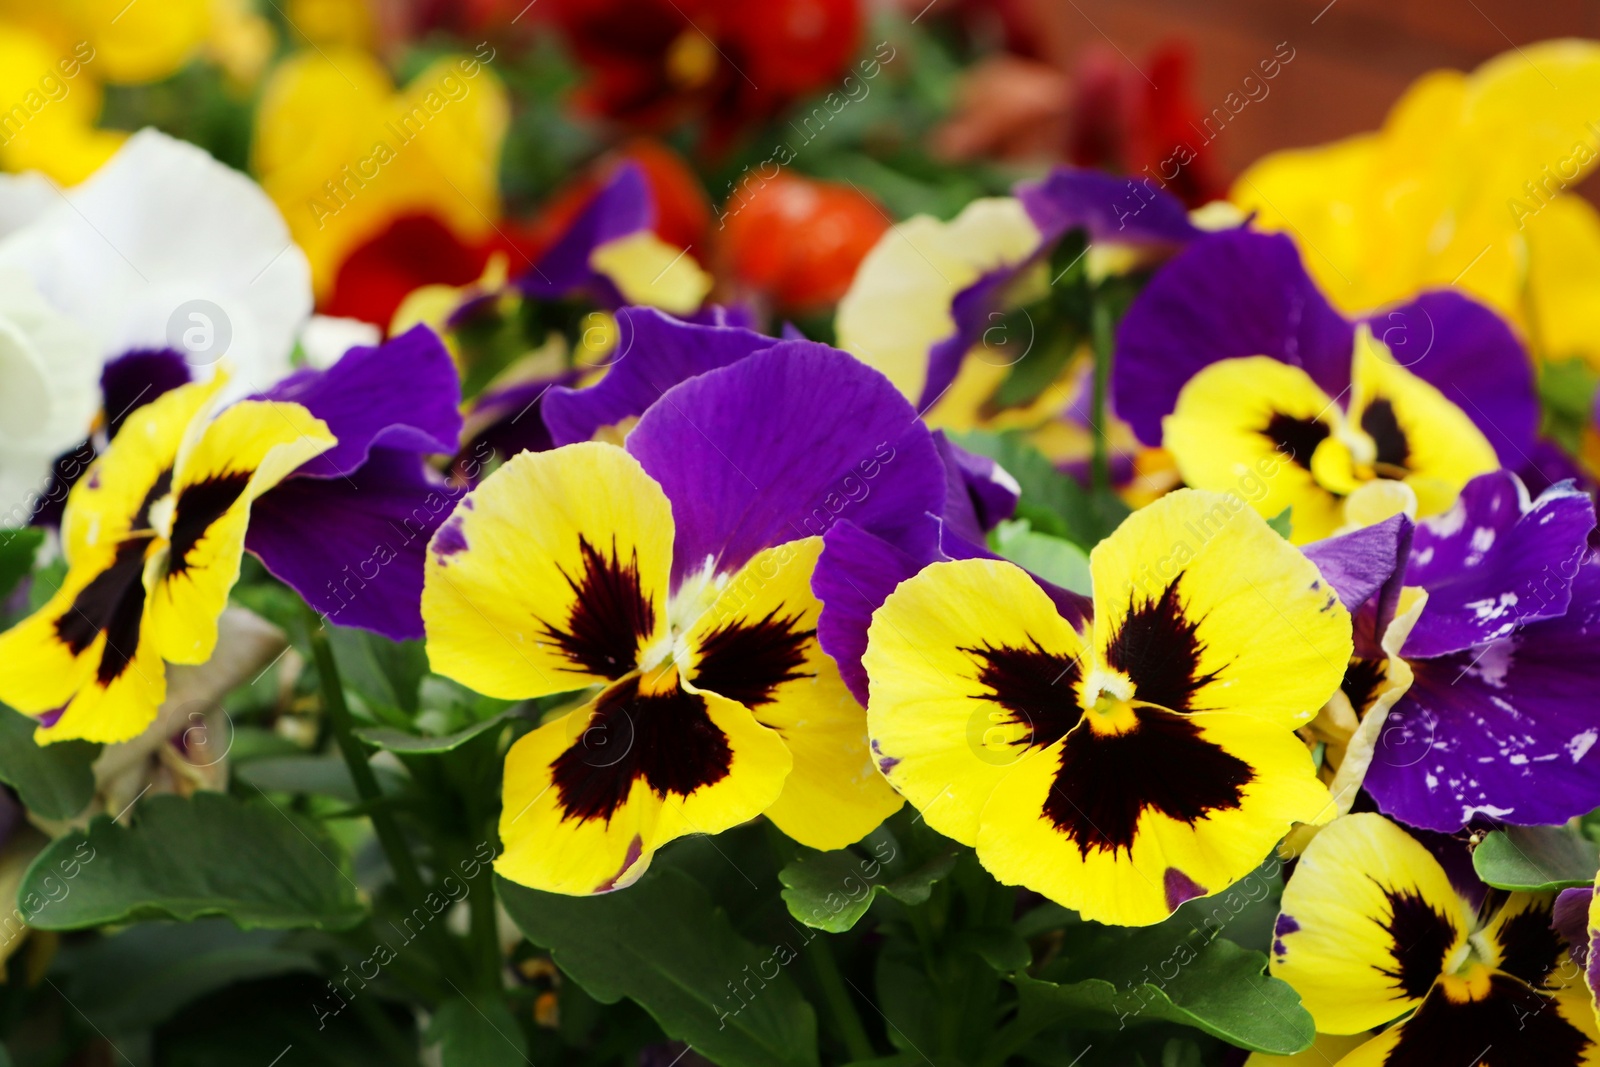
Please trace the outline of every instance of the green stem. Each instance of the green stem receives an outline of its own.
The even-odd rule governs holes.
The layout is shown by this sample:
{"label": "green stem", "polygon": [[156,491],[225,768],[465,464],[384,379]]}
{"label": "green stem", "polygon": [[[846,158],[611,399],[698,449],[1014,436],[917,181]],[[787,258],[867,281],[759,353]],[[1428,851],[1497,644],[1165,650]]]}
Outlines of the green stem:
{"label": "green stem", "polygon": [[501,956],[492,868],[485,864],[469,889],[470,909],[469,944],[480,987],[491,993],[498,993],[502,990],[501,971]]}
{"label": "green stem", "polygon": [[850,996],[824,934],[813,940],[807,947],[813,972],[821,988],[834,1022],[845,1044],[852,1061],[867,1061],[875,1058],[877,1054],[867,1033],[861,1018]]}
{"label": "green stem", "polygon": [[1107,399],[1113,344],[1111,312],[1102,295],[1097,290],[1093,296],[1091,308],[1091,324],[1094,364],[1091,422],[1094,431],[1091,474],[1093,490],[1098,494],[1109,490],[1111,484],[1109,452],[1106,422]]}
{"label": "green stem", "polygon": [[[308,610],[308,637],[319,676],[323,707],[358,794],[368,810],[368,817],[394,876],[405,906],[412,913],[431,914],[425,903],[427,891],[414,857],[398,824],[384,801],[382,790],[368,760],[365,748],[355,735],[353,721],[345,699],[336,661],[321,620]],[[443,929],[430,922],[426,928],[430,940],[441,953],[439,961],[442,967],[460,958],[455,943]]]}

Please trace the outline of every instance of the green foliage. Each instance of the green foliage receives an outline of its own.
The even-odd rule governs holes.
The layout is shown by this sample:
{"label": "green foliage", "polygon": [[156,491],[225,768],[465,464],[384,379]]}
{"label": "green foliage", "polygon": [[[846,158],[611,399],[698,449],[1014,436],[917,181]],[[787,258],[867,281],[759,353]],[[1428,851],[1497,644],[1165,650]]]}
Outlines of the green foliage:
{"label": "green foliage", "polygon": [[784,887],[781,894],[790,914],[804,925],[834,933],[848,931],[866,914],[874,899],[881,891],[910,906],[926,903],[936,882],[950,873],[957,859],[954,846],[941,850],[925,862],[914,865],[886,828],[880,828],[855,847],[829,852],[805,851],[805,855],[784,867],[777,876]]}
{"label": "green foliage", "polygon": [[1473,864],[1478,876],[1491,886],[1515,891],[1544,892],[1591,885],[1600,864],[1600,850],[1594,842],[1560,827],[1511,827],[1488,834],[1473,851]]}
{"label": "green foliage", "polygon": [[566,974],[599,1002],[612,1004],[626,995],[641,1004],[669,1035],[684,1041],[712,1061],[730,1067],[817,1067],[816,1015],[784,967],[805,944],[762,947],[741,937],[698,884],[679,871],[663,868],[626,891],[583,899],[540,892],[497,878],[495,886],[506,909],[531,942],[549,949]]}
{"label": "green foliage", "polygon": [[442,1067],[519,1067],[528,1062],[526,1040],[502,998],[490,997],[473,1000],[458,997],[447,1001],[436,1011],[425,1037],[426,1042],[439,1044]]}
{"label": "green foliage", "polygon": [[1065,539],[1087,551],[1111,532],[1130,513],[1127,505],[1109,491],[1096,493],[1085,489],[1058,469],[1019,433],[973,430],[949,435],[955,442],[968,450],[995,459],[1019,484],[1022,492],[1015,517],[1028,520],[1033,531]]}
{"label": "green foliage", "polygon": [[215,915],[227,916],[242,928],[348,928],[365,915],[349,877],[319,829],[285,813],[220,794],[202,792],[186,800],[173,795],[153,796],[136,811],[132,827],[125,828],[104,815],[94,819],[86,830],[68,833],[45,848],[26,873],[17,894],[28,923],[38,929],[63,930],[163,918],[186,920]]}
{"label": "green foliage", "polygon": [[1221,937],[1205,942],[1131,938],[1117,953],[1101,962],[1105,976],[1058,984],[1019,975],[1011,977],[1020,997],[1016,1028],[1030,1034],[1060,1023],[1083,1029],[1121,1030],[1129,1026],[1168,1022],[1198,1029],[1242,1048],[1284,1056],[1306,1049],[1315,1037],[1314,1023],[1289,985],[1264,974],[1268,958]]}
{"label": "green foliage", "polygon": [[10,597],[22,580],[32,570],[39,548],[43,542],[44,530],[35,527],[0,532],[0,602]]}
{"label": "green foliage", "polygon": [[1002,521],[990,534],[990,547],[998,554],[1054,584],[1087,596],[1091,591],[1088,556],[1082,548],[1065,539],[1033,531],[1027,519]]}
{"label": "green foliage", "polygon": [[95,784],[92,766],[101,749],[100,745],[83,741],[64,741],[44,746],[35,743],[33,736],[37,722],[0,704],[0,781],[14,788],[23,804],[31,811],[47,819],[68,819],[83,810],[93,796]]}

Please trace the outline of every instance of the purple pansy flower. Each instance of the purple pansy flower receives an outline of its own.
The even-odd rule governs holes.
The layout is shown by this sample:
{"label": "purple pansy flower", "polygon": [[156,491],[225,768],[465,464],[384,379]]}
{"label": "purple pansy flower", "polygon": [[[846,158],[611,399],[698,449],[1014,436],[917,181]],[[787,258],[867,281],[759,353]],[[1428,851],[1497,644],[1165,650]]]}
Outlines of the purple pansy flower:
{"label": "purple pansy flower", "polygon": [[[1558,823],[1600,805],[1600,710],[1592,699],[1592,665],[1600,655],[1600,562],[1586,546],[1596,518],[1590,497],[1564,482],[1531,499],[1520,479],[1507,470],[1475,477],[1449,512],[1417,523],[1408,547],[1397,533],[1410,525],[1404,518],[1307,547],[1307,552],[1348,605],[1356,605],[1357,656],[1344,686],[1358,714],[1385,674],[1373,638],[1389,629],[1397,586],[1421,588],[1428,597],[1397,651],[1413,678],[1380,725],[1363,785],[1382,811],[1415,827],[1451,832],[1482,816],[1521,825]],[[1385,563],[1385,545],[1399,552]]]}
{"label": "purple pansy flower", "polygon": [[400,641],[423,636],[419,607],[426,545],[461,494],[425,463],[427,455],[456,453],[461,429],[459,381],[447,350],[434,332],[420,325],[377,347],[353,347],[328,370],[300,370],[261,395],[264,399],[299,403],[327,424],[338,445],[305,464],[254,503],[245,545],[276,576],[295,589],[312,607],[336,623],[368,629]]}

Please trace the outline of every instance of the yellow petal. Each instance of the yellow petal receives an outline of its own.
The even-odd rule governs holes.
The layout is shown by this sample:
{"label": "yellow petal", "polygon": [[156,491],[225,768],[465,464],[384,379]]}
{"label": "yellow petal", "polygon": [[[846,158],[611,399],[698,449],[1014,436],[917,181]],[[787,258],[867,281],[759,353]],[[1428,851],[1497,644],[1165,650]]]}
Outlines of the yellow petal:
{"label": "yellow petal", "polygon": [[421,607],[432,669],[488,695],[515,700],[556,693],[620,678],[638,666],[642,651],[663,638],[674,529],[670,504],[660,486],[624,450],[608,444],[582,443],[547,452],[518,454],[482,482],[457,507],[432,540],[427,557]]}
{"label": "yellow petal", "polygon": [[927,378],[928,349],[956,333],[950,303],[956,294],[991,270],[1024,262],[1037,248],[1041,237],[1020,202],[1010,197],[974,200],[948,223],[921,214],[889,228],[863,260],[849,290],[839,303],[835,324],[839,346],[885,374],[911,402],[918,404]]}
{"label": "yellow petal", "polygon": [[498,873],[523,885],[551,892],[586,894],[623,888],[643,874],[657,848],[688,833],[717,833],[756,816],[777,797],[791,765],[787,749],[775,733],[757,724],[747,709],[725,698],[672,685],[651,694],[643,693],[636,674],[608,687],[594,701],[520,738],[507,755],[500,832],[505,849],[495,864]]}
{"label": "yellow petal", "polygon": [[149,592],[145,628],[163,657],[172,663],[197,664],[209,660],[217,642],[217,621],[239,576],[251,503],[303,464],[337,443],[325,424],[299,404],[249,400],[233,404],[189,436],[179,453],[173,475],[171,516],[167,552],[150,557],[145,579]]}
{"label": "yellow petal", "polygon": [[1000,882],[1027,886],[1097,922],[1146,926],[1163,920],[1184,900],[1221,891],[1257,868],[1294,822],[1317,822],[1332,815],[1327,792],[1317,778],[1309,753],[1290,730],[1248,715],[1205,712],[1185,716],[1148,708],[1136,711],[1137,723],[1115,735],[1101,735],[1085,723],[1046,751],[1037,752],[1010,769],[984,806],[977,841],[979,860]]}
{"label": "yellow petal", "polygon": [[1238,495],[1179,490],[1134,513],[1090,554],[1094,596],[1096,666],[1083,683],[1087,707],[1105,690],[1121,699],[1153,703],[1172,711],[1225,711],[1246,714],[1290,729],[1310,721],[1340,682],[1353,647],[1349,614],[1309,560],[1280,537]]}
{"label": "yellow petal", "polygon": [[1293,986],[1321,1032],[1349,1034],[1380,1026],[1418,1004],[1445,968],[1457,966],[1473,923],[1472,910],[1456,893],[1438,861],[1411,836],[1378,814],[1346,815],[1323,829],[1307,848],[1283,895],[1270,972]]}
{"label": "yellow petal", "polygon": [[863,664],[869,676],[868,728],[878,765],[893,786],[922,812],[929,826],[967,845],[977,843],[981,812],[991,793],[1021,759],[1060,738],[1081,716],[1076,687],[1085,642],[1026,573],[1012,564],[991,559],[935,563],[901,584],[874,614]]}
{"label": "yellow petal", "polygon": [[1337,403],[1320,389],[1305,371],[1265,356],[1221,360],[1204,368],[1183,386],[1172,414],[1163,419],[1163,446],[1171,453],[1187,486],[1242,496],[1259,514],[1270,518],[1291,507],[1293,532],[1297,543],[1308,543],[1331,535],[1341,522],[1341,502],[1313,476],[1313,459],[1320,443],[1340,435],[1343,415]]}
{"label": "yellow petal", "polygon": [[682,669],[695,687],[738,701],[753,712],[757,721],[781,735],[793,758],[793,768],[778,799],[764,814],[789,836],[812,849],[836,850],[862,839],[903,803],[877,770],[868,742],[866,713],[845,687],[836,665],[817,643],[816,627],[821,605],[811,592],[810,579],[823,544],[816,536],[781,545],[758,554],[728,580],[727,586],[690,629],[685,639],[690,651]]}

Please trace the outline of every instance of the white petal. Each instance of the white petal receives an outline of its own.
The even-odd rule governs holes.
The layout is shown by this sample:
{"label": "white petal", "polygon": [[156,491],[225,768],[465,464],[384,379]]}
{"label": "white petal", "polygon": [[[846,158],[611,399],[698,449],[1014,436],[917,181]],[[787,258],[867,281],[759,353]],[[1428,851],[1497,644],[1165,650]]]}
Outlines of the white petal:
{"label": "white petal", "polygon": [[201,149],[148,128],[131,137],[110,161],[32,224],[0,241],[0,265],[23,268],[50,302],[95,334],[103,361],[134,348],[187,347],[197,374],[205,377],[216,360],[225,354],[244,389],[262,389],[288,372],[291,348],[312,307],[309,267],[276,206],[251,179],[216,161]]}

